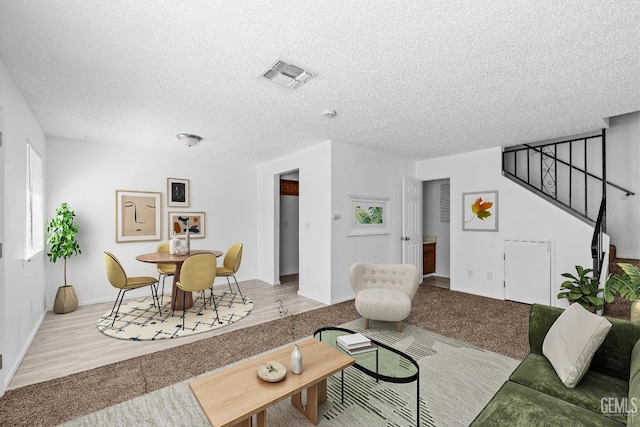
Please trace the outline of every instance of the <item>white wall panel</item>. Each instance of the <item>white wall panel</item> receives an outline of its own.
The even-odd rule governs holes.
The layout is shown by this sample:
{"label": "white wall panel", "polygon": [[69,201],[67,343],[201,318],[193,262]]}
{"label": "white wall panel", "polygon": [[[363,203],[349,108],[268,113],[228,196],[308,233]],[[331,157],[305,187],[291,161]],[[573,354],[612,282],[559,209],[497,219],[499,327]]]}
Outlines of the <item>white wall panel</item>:
{"label": "white wall panel", "polygon": [[45,263],[49,262],[44,254],[36,255],[28,264],[23,261],[23,247],[25,239],[26,195],[26,140],[28,139],[44,160],[46,165],[47,153],[44,134],[20,91],[0,60],[0,106],[2,110],[4,127],[3,142],[4,159],[2,181],[4,196],[4,217],[2,225],[4,232],[3,255],[4,274],[0,281],[0,302],[3,306],[4,318],[0,318],[0,349],[3,353],[3,381],[0,385],[0,395],[3,392],[18,366],[45,314]]}
{"label": "white wall panel", "polygon": [[283,157],[258,165],[257,172],[257,236],[258,252],[257,275],[260,280],[273,284],[279,281],[279,263],[276,256],[279,252],[279,192],[276,186],[280,184],[278,175],[298,169],[301,192],[299,198],[299,294],[326,304],[331,302],[331,186],[332,179],[331,162],[332,143],[328,141]]}
{"label": "white wall panel", "polygon": [[[497,148],[418,162],[417,167],[417,177],[426,180],[450,176],[451,190],[451,289],[501,299],[503,298],[503,239],[555,241],[555,254],[552,260],[552,294],[556,295],[563,280],[559,273],[573,270],[576,264],[587,266],[591,264],[590,243],[593,228],[556,207],[501,175],[501,148]],[[462,192],[499,190],[499,204],[500,226],[498,232],[483,232],[463,231],[460,223]],[[554,299],[555,306],[564,304]]]}

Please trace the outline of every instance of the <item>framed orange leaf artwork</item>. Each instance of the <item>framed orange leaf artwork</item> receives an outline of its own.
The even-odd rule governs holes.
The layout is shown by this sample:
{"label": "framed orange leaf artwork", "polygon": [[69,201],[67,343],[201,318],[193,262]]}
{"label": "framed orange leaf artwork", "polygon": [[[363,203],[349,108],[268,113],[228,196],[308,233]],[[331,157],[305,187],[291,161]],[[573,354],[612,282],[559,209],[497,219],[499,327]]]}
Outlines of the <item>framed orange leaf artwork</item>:
{"label": "framed orange leaf artwork", "polygon": [[463,193],[463,220],[462,227],[463,231],[485,231],[498,232],[498,190],[494,191],[470,192]]}

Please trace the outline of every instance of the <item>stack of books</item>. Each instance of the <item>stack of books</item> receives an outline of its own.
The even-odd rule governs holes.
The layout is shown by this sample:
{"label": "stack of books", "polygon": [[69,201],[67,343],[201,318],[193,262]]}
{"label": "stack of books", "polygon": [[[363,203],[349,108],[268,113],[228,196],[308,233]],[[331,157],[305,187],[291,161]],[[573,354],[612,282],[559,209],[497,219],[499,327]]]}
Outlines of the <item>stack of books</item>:
{"label": "stack of books", "polygon": [[355,333],[349,335],[339,336],[336,340],[337,345],[342,349],[351,355],[357,354],[370,351],[377,349],[376,345],[372,343],[370,339],[359,333]]}

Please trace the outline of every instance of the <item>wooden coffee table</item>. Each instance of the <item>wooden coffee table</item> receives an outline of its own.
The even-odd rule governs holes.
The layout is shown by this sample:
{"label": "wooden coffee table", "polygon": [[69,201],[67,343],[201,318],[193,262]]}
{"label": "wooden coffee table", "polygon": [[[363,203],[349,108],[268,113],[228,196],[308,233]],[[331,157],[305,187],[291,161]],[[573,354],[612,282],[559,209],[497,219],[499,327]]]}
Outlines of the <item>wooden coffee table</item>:
{"label": "wooden coffee table", "polygon": [[[191,390],[210,423],[214,427],[234,426],[243,427],[251,427],[252,415],[257,414],[257,427],[266,427],[266,409],[281,400],[291,397],[292,404],[304,414],[313,424],[318,425],[318,405],[326,401],[326,378],[354,364],[354,359],[322,342],[311,338],[298,343],[303,356],[303,372],[297,375],[290,373],[290,357],[294,346],[289,346],[225,369],[190,383]],[[288,371],[285,379],[273,384],[262,380],[257,376],[257,367],[267,361],[276,361],[285,365]],[[301,399],[301,392],[307,389],[307,404],[303,407]]]}

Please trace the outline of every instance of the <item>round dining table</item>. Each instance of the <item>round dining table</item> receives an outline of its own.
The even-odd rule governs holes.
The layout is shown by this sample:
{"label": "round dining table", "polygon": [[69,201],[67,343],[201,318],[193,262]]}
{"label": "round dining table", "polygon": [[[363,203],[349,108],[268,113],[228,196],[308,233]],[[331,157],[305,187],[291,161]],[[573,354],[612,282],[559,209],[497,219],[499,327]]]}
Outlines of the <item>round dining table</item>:
{"label": "round dining table", "polygon": [[188,254],[182,255],[171,254],[168,252],[155,252],[143,254],[136,256],[136,260],[147,263],[162,264],[175,264],[176,266],[175,272],[173,277],[172,296],[172,309],[177,310],[190,309],[193,305],[193,299],[192,292],[185,292],[178,288],[177,288],[176,284],[180,279],[180,272],[183,262],[191,255],[205,253],[211,253],[218,257],[222,256],[222,252],[214,250],[191,250]]}

